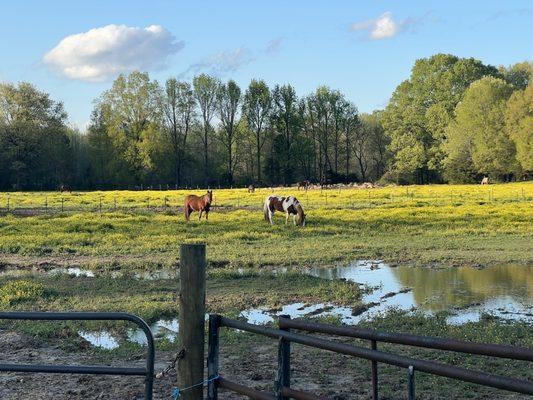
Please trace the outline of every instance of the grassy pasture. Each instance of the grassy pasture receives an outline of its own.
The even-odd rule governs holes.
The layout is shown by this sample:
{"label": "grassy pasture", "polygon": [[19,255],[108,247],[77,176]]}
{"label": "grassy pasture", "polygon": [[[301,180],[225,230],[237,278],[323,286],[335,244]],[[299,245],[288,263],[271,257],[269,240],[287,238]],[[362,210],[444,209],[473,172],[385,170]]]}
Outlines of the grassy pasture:
{"label": "grassy pasture", "polygon": [[[203,190],[181,191],[130,191],[55,193],[0,193],[0,266],[77,265],[96,270],[121,271],[117,279],[106,273],[90,277],[55,276],[28,272],[20,276],[0,275],[0,305],[3,310],[48,310],[125,311],[137,314],[149,321],[177,317],[177,279],[139,280],[132,274],[136,269],[158,270],[173,267],[178,258],[179,243],[203,241],[208,244],[207,310],[237,318],[239,311],[256,307],[273,308],[292,302],[314,303],[325,302],[358,308],[364,289],[348,281],[329,281],[293,272],[281,274],[264,273],[265,267],[289,265],[296,267],[344,262],[362,258],[380,258],[392,263],[404,263],[428,266],[486,265],[500,263],[533,264],[533,183],[489,185],[446,185],[298,191],[294,188],[261,189],[252,194],[243,189],[215,190],[215,206],[208,222],[194,219],[186,225],[180,207],[185,193],[202,194]],[[479,322],[456,326],[445,325],[446,311],[431,317],[394,312],[362,324],[378,330],[406,332],[484,342],[532,346],[531,326],[522,322],[505,322],[486,316]],[[124,323],[21,323],[1,322],[0,328],[16,331],[23,335],[24,346],[37,346],[43,349],[58,342],[69,352],[87,351],[102,360],[131,359],[132,354],[143,354],[137,344],[125,341],[117,350],[87,349],[87,344],[77,334],[78,329],[98,330],[104,327],[119,337],[125,336],[127,327]],[[295,374],[302,383],[317,382],[327,389],[326,395],[340,390],[333,376],[345,377],[348,370],[355,382],[340,389],[347,399],[355,393],[369,395],[370,369],[367,361],[302,348],[295,351]],[[444,352],[380,345],[382,350],[528,379],[532,373],[521,363]],[[521,398],[515,395],[423,374],[417,376],[417,390],[436,399],[455,398]],[[308,214],[307,227],[284,226],[284,216],[275,216],[276,225],[271,227],[262,218],[261,203],[270,193],[298,195]],[[223,330],[222,337],[228,359],[254,359],[259,354],[275,357],[276,343],[260,337]],[[404,392],[405,370],[380,365],[383,396],[392,398]],[[161,338],[157,344],[159,357],[170,360],[177,350],[177,344]],[[229,377],[236,363],[228,362],[226,368]],[[259,383],[271,384],[266,374]],[[238,377],[247,372],[235,370]],[[328,322],[341,323],[333,317]]]}
{"label": "grassy pasture", "polygon": [[[214,190],[215,206],[208,222],[194,219],[188,225],[177,207],[187,191],[106,192],[46,193],[1,193],[0,199],[9,199],[11,209],[19,207],[33,208],[47,201],[50,208],[64,197],[64,212],[39,212],[25,217],[8,213],[0,218],[0,261],[15,264],[30,264],[44,257],[63,260],[71,258],[89,268],[154,268],[169,267],[176,262],[179,243],[200,241],[208,243],[208,260],[218,265],[261,267],[267,265],[298,265],[323,264],[360,258],[381,258],[388,261],[418,264],[469,265],[508,262],[529,264],[533,262],[532,228],[533,224],[533,183],[514,183],[487,186],[473,185],[442,185],[376,188],[372,189],[342,189],[298,191],[294,188],[261,189],[250,195],[243,189]],[[271,193],[296,194],[303,203],[308,215],[307,226],[303,228],[284,225],[284,218],[278,215],[272,228],[262,219],[261,204],[264,198]],[[103,213],[96,211],[101,197]],[[118,205],[116,212],[113,205],[115,197]]]}

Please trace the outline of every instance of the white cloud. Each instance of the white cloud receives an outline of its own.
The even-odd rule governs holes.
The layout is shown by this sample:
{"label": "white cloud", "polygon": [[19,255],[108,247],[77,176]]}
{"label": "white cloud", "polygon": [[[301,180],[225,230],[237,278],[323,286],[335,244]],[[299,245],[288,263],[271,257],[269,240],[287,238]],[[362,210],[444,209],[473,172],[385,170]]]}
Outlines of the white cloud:
{"label": "white cloud", "polygon": [[248,48],[242,47],[235,48],[237,49],[223,51],[215,54],[205,60],[189,66],[185,71],[180,74],[180,77],[186,76],[192,73],[194,74],[202,71],[214,75],[219,76],[228,73],[235,72],[243,66],[248,64],[254,60],[253,53]]}
{"label": "white cloud", "polygon": [[410,17],[400,21],[395,21],[391,12],[386,12],[377,18],[355,23],[351,25],[350,30],[353,32],[365,31],[367,34],[367,38],[373,40],[379,40],[393,37],[399,33],[414,29],[418,26],[422,25],[427,19],[437,20],[430,12],[419,18],[414,18]]}
{"label": "white cloud", "polygon": [[174,36],[164,27],[157,25],[153,25],[143,28],[120,25],[108,25],[103,27],[92,29],[86,32],[68,36],[61,40],[58,45],[48,52],[43,58],[44,63],[64,76],[71,79],[99,82],[112,78],[120,73],[135,70],[145,70],[163,67],[167,56],[175,53],[182,49],[184,45],[182,41],[176,41]]}
{"label": "white cloud", "polygon": [[279,37],[275,38],[268,43],[265,49],[265,53],[269,54],[273,54],[278,52],[280,49],[284,40],[284,37]]}

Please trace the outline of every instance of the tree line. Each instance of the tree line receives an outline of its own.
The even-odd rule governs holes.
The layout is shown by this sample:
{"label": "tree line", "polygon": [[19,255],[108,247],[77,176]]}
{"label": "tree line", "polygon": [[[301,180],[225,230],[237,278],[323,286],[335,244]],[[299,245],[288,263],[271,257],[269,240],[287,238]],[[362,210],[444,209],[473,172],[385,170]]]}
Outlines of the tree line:
{"label": "tree line", "polygon": [[364,115],[341,91],[322,86],[307,96],[299,96],[291,84],[268,86],[263,80],[253,80],[244,89],[231,79],[225,82],[213,76],[202,74],[193,78],[191,82],[170,78],[163,83],[152,80],[148,74],[136,71],[119,77],[96,100],[86,132],[69,127],[63,104],[28,83],[0,83],[0,186],[1,190],[52,189],[64,184],[79,189],[101,189],[147,187],[233,186],[254,183],[258,185],[289,185],[300,179],[318,182],[378,181],[402,183],[473,182],[485,174],[496,180],[519,179],[532,170],[533,100],[533,63],[526,62],[498,69],[474,59],[439,54],[417,60],[410,77],[397,87],[385,109]]}

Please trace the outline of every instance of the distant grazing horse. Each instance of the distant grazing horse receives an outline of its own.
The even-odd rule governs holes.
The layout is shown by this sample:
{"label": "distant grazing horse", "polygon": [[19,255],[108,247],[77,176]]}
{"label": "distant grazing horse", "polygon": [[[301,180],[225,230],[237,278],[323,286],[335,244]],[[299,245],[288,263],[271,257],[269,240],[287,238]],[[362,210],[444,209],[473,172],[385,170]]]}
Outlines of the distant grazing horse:
{"label": "distant grazing horse", "polygon": [[310,181],[308,180],[305,180],[298,182],[298,190],[303,187],[304,190],[308,190],[308,188],[310,185]]}
{"label": "distant grazing horse", "polygon": [[210,208],[212,200],[213,195],[212,190],[208,190],[206,195],[200,197],[195,195],[189,195],[185,197],[184,208],[184,212],[186,221],[189,222],[191,213],[195,211],[199,212],[199,222],[201,219],[202,214],[205,210],[205,219],[208,220],[208,215]]}
{"label": "distant grazing horse", "polygon": [[288,222],[289,216],[293,214],[293,221],[295,225],[305,226],[306,217],[302,205],[294,196],[283,197],[271,195],[266,198],[264,204],[264,219],[273,225],[272,217],[276,211],[285,212],[286,216],[286,225]]}
{"label": "distant grazing horse", "polygon": [[332,186],[333,182],[331,179],[323,179],[320,184],[322,189],[327,189],[327,188]]}
{"label": "distant grazing horse", "polygon": [[482,185],[488,185],[489,183],[489,177],[486,176],[482,179],[481,184]]}
{"label": "distant grazing horse", "polygon": [[60,193],[67,192],[71,193],[71,187],[65,184],[60,184],[59,187],[59,191],[62,192]]}
{"label": "distant grazing horse", "polygon": [[248,193],[254,193],[255,191],[255,186],[253,184],[249,184],[251,185],[248,185]]}

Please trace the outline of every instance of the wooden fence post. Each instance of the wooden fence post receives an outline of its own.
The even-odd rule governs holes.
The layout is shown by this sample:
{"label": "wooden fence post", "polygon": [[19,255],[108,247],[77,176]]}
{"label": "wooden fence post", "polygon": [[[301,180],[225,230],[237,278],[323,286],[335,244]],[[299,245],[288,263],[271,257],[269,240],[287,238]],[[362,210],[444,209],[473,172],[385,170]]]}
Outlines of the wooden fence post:
{"label": "wooden fence post", "polygon": [[218,400],[218,381],[214,379],[219,374],[219,338],[220,316],[212,313],[209,317],[209,328],[208,351],[207,365],[208,369],[208,378],[209,380],[207,388],[207,400]]}
{"label": "wooden fence post", "polygon": [[[278,400],[288,400],[289,397],[283,396],[282,391],[283,387],[290,388],[290,377],[291,373],[290,358],[290,341],[289,341],[280,337],[278,345],[278,368],[276,384],[275,391],[276,389],[276,395]],[[286,315],[281,315],[280,318],[290,318],[290,316]],[[279,328],[283,330],[289,331],[289,328]]]}
{"label": "wooden fence post", "polygon": [[178,388],[183,389],[195,386],[181,393],[183,400],[203,400],[204,362],[205,305],[206,244],[182,244],[180,248],[180,283],[179,306],[179,333],[180,345],[184,350],[184,356],[179,365],[178,374]]}

